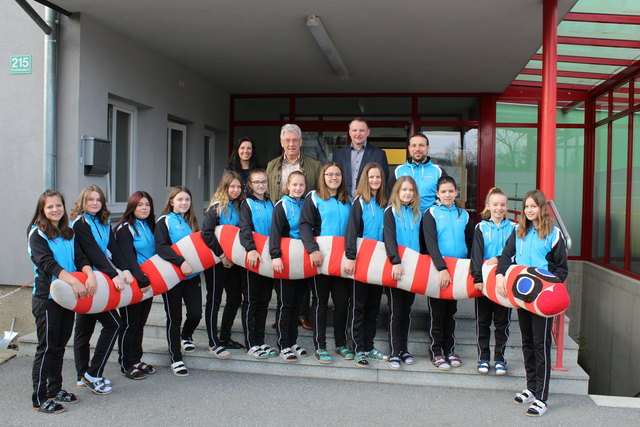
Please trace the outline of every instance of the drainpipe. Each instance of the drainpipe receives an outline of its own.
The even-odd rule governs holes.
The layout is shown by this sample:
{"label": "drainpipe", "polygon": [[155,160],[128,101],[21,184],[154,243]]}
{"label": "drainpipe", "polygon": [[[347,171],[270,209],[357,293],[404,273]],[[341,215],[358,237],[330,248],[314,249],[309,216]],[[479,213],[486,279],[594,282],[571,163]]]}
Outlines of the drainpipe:
{"label": "drainpipe", "polygon": [[45,10],[45,21],[52,30],[49,34],[45,34],[44,73],[44,103],[43,140],[44,144],[43,149],[43,180],[45,189],[52,189],[56,188],[56,158],[57,136],[57,111],[56,107],[57,93],[57,65],[58,43],[59,15],[57,11],[47,7]]}
{"label": "drainpipe", "polygon": [[556,115],[557,93],[557,12],[557,0],[543,0],[543,47],[542,96],[540,112],[540,140],[538,154],[538,186],[545,194],[548,200],[554,200],[556,153]]}

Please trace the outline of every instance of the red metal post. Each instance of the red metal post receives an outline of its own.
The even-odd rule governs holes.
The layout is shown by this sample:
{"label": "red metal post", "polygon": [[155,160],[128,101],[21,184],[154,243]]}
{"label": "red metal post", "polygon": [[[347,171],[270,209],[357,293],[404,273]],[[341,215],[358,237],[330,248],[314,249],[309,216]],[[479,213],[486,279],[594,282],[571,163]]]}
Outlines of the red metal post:
{"label": "red metal post", "polygon": [[478,156],[478,173],[477,200],[476,206],[477,212],[481,212],[484,207],[484,202],[486,195],[494,185],[495,179],[495,154],[496,116],[496,106],[497,96],[490,94],[483,94],[480,98],[480,118],[479,133]]}
{"label": "red metal post", "polygon": [[557,93],[557,0],[544,0],[543,5],[543,56],[542,97],[540,108],[540,132],[538,168],[538,186],[545,194],[548,200],[554,200],[556,145],[556,115]]}

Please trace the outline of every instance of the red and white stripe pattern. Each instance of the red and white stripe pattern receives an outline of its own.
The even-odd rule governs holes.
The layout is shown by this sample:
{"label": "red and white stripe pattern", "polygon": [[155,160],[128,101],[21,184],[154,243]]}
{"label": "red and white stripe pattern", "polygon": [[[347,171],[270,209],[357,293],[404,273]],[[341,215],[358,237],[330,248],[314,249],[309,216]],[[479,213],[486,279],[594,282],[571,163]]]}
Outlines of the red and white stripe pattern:
{"label": "red and white stripe pattern", "polygon": [[[261,260],[255,268],[248,267],[246,251],[239,241],[238,227],[225,225],[216,227],[216,235],[226,256],[236,264],[267,277],[297,280],[321,274],[352,278],[365,283],[394,287],[415,293],[442,299],[467,299],[485,295],[496,303],[509,307],[520,307],[545,317],[556,315],[568,308],[569,298],[564,284],[548,282],[544,276],[537,276],[524,266],[513,266],[506,272],[508,299],[497,295],[495,287],[495,266],[483,266],[485,285],[482,292],[476,290],[469,269],[470,259],[444,258],[453,281],[442,291],[439,286],[438,272],[428,256],[404,247],[399,247],[399,253],[405,273],[399,281],[394,280],[391,275],[392,266],[389,262],[383,242],[366,239],[358,239],[358,254],[354,276],[346,276],[343,269],[346,259],[344,252],[344,237],[318,236],[317,241],[324,258],[323,264],[317,269],[312,265],[300,239],[281,238],[282,259],[284,266],[282,273],[274,273],[269,252],[268,238],[254,233],[254,241]],[[80,313],[97,313],[124,306],[164,293],[185,278],[178,267],[155,255],[140,266],[144,273],[149,277],[152,290],[143,294],[135,281],[121,292],[116,291],[112,281],[102,273],[97,272],[98,290],[94,296],[78,300],[69,285],[59,279],[53,282],[51,290],[52,296],[61,306]],[[172,246],[192,267],[195,274],[213,266],[220,261],[196,232],[182,239]],[[535,280],[543,284],[532,302],[525,302],[514,295],[515,282],[524,275],[535,276]],[[73,273],[84,283],[86,277],[81,273]]]}
{"label": "red and white stripe pattern", "polygon": [[539,295],[532,303],[527,303],[517,298],[513,292],[515,282],[527,267],[521,266],[512,266],[506,273],[508,299],[497,295],[495,279],[495,266],[483,266],[483,275],[486,283],[482,291],[476,290],[469,270],[470,259],[444,258],[452,279],[451,283],[442,291],[439,286],[438,273],[429,256],[420,254],[414,250],[400,246],[399,253],[405,273],[399,281],[394,280],[391,275],[392,266],[386,254],[384,243],[368,239],[358,239],[358,253],[354,277],[345,275],[343,268],[346,258],[344,251],[344,237],[322,236],[315,238],[324,258],[323,264],[317,269],[311,266],[309,257],[299,239],[281,238],[282,260],[285,268],[281,274],[274,274],[268,248],[268,238],[254,233],[256,248],[262,259],[257,268],[250,268],[246,261],[246,251],[239,242],[238,227],[226,225],[217,228],[216,235],[225,253],[234,263],[264,276],[294,280],[306,278],[321,274],[350,278],[374,285],[380,285],[398,288],[415,293],[437,298],[454,300],[473,298],[485,295],[495,302],[508,307],[522,308],[545,317],[556,315],[565,310],[569,304],[569,297],[564,284],[552,283],[539,276],[538,280],[543,284]]}
{"label": "red and white stripe pattern", "polygon": [[[151,290],[142,294],[136,280],[122,291],[117,291],[111,279],[103,273],[96,271],[96,277],[98,285],[96,293],[90,297],[78,299],[69,285],[60,279],[55,280],[51,287],[51,295],[56,302],[63,307],[79,313],[98,313],[133,304],[168,291],[185,278],[180,269],[174,265],[164,260],[159,255],[155,255],[141,265],[141,269],[150,278]],[[199,231],[182,239],[171,247],[179,254],[182,255],[192,268],[194,273],[199,273],[219,262],[219,259],[204,242]],[[71,273],[82,282],[86,283],[86,275],[79,273]]]}

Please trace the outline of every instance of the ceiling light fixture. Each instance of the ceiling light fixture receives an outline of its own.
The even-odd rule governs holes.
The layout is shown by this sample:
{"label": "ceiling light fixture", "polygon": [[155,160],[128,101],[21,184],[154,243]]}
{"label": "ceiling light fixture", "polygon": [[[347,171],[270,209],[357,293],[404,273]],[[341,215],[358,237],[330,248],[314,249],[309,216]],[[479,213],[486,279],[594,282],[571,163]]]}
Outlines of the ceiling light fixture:
{"label": "ceiling light fixture", "polygon": [[329,61],[334,70],[341,80],[345,80],[349,78],[349,73],[338,51],[318,16],[313,14],[309,14],[306,19],[306,25],[311,34]]}

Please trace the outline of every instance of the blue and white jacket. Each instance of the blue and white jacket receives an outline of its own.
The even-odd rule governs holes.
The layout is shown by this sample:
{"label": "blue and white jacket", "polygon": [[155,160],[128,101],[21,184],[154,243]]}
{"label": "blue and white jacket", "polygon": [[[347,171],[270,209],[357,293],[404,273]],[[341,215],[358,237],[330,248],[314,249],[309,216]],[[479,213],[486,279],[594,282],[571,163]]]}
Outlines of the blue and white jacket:
{"label": "blue and white jacket", "polygon": [[260,200],[252,196],[248,196],[242,203],[240,207],[240,218],[239,223],[240,229],[239,236],[240,242],[247,252],[256,249],[255,243],[253,239],[252,231],[268,237],[270,231],[274,207],[272,202],[268,199],[264,200]]}
{"label": "blue and white jacket", "polygon": [[302,210],[305,200],[304,198],[295,199],[285,194],[276,204],[273,211],[272,221],[269,236],[269,249],[271,258],[280,258],[282,254],[280,243],[281,237],[289,237],[295,239],[300,239],[299,224]]}
{"label": "blue and white jacket", "polygon": [[116,240],[130,271],[137,281],[139,287],[143,288],[150,284],[148,277],[142,271],[139,266],[154,255],[156,254],[154,234],[146,220],[135,219],[135,227],[127,222],[120,224],[115,233]]}
{"label": "blue and white jacket", "polygon": [[357,196],[353,201],[351,208],[345,235],[345,254],[348,259],[355,260],[357,253],[357,238],[360,237],[379,241],[383,241],[384,208],[379,205],[375,197],[371,197],[369,203],[366,203],[361,196]]}
{"label": "blue and white jacket", "polygon": [[28,236],[28,253],[34,265],[34,280],[33,295],[38,298],[51,299],[50,288],[52,281],[57,279],[61,271],[64,270],[70,273],[81,270],[84,266],[90,266],[89,261],[83,253],[74,237],[69,240],[59,237],[53,239],[49,239],[44,232],[35,226],[32,226]]}
{"label": "blue and white jacket", "polygon": [[300,225],[299,225],[301,237],[305,249],[309,254],[320,249],[314,238],[316,236],[344,236],[346,231],[350,209],[350,202],[343,203],[333,196],[326,200],[321,199],[314,190],[306,196],[301,215]]}
{"label": "blue and white jacket", "polygon": [[[170,212],[159,217],[156,221],[154,233],[154,239],[157,253],[163,259],[179,267],[180,267],[185,260],[182,256],[177,254],[170,246],[174,244],[183,238],[189,235],[193,232],[189,224],[182,215],[174,212]],[[197,274],[193,274],[185,279],[193,278]]]}
{"label": "blue and white jacket", "polygon": [[474,283],[483,283],[482,270],[483,261],[500,256],[507,241],[515,227],[516,224],[507,219],[503,219],[499,225],[490,220],[483,220],[476,225],[471,253],[471,263],[470,267],[471,273],[474,278]]}
{"label": "blue and white jacket", "polygon": [[460,209],[455,203],[449,208],[444,205],[435,205],[429,208],[424,214],[423,227],[423,233],[427,251],[438,271],[446,270],[446,265],[442,257],[467,258],[471,248],[473,237],[473,223],[467,211]]}
{"label": "blue and white jacket", "polygon": [[389,181],[389,190],[390,192],[397,179],[403,176],[411,176],[416,183],[421,201],[419,210],[423,213],[435,203],[437,188],[437,183],[440,177],[447,175],[443,168],[433,163],[428,156],[426,161],[422,163],[407,162],[397,167],[394,172]]}
{"label": "blue and white jacket", "polygon": [[566,245],[562,234],[558,228],[554,226],[552,230],[544,239],[540,238],[537,230],[532,225],[523,239],[517,236],[518,224],[508,239],[500,257],[496,274],[504,274],[511,264],[523,265],[543,269],[553,274],[562,281],[566,280],[568,274]]}
{"label": "blue and white jacket", "polygon": [[384,240],[386,252],[391,264],[400,264],[401,260],[398,250],[398,244],[407,247],[419,252],[420,248],[419,238],[420,234],[420,222],[422,215],[418,215],[417,219],[409,205],[401,205],[399,212],[395,210],[392,206],[387,207],[384,212]]}

